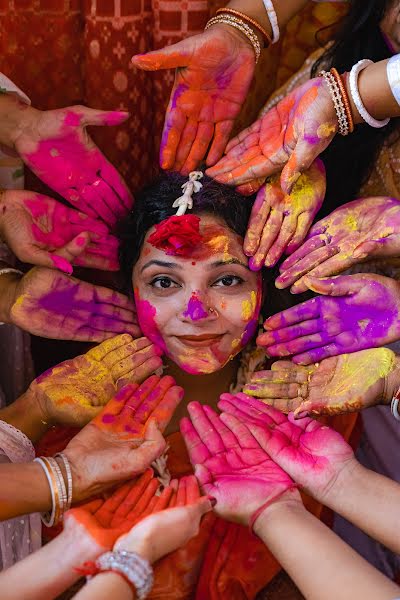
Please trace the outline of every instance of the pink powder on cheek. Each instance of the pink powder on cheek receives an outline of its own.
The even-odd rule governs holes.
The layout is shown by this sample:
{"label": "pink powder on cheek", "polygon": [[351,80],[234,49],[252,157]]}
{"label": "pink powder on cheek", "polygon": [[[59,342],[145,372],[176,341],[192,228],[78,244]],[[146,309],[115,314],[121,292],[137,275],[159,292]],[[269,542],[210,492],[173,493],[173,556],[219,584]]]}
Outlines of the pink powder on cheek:
{"label": "pink powder on cheek", "polygon": [[165,343],[160,333],[155,319],[157,312],[155,307],[151,303],[146,300],[141,300],[135,291],[135,300],[138,322],[143,334],[159,347],[165,352],[166,348]]}
{"label": "pink powder on cheek", "polygon": [[199,298],[196,292],[193,292],[190,299],[186,310],[183,314],[184,317],[189,317],[191,320],[196,321],[208,317],[208,312],[204,308],[203,304]]}

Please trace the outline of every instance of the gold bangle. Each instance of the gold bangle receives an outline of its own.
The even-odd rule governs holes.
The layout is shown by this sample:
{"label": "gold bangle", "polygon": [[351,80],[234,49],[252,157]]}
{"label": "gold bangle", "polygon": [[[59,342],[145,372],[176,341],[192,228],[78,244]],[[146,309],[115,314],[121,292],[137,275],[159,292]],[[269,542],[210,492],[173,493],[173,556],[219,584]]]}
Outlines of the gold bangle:
{"label": "gold bangle", "polygon": [[[268,33],[256,20],[241,12],[237,10],[231,8],[225,7],[227,8],[221,8],[216,11],[216,15],[225,14],[230,14],[240,18],[245,22],[256,29],[264,38],[264,47],[266,47],[272,44],[272,40],[270,35]],[[266,40],[267,44],[265,44]]]}
{"label": "gold bangle", "polygon": [[256,63],[258,62],[261,52],[261,46],[258,37],[250,26],[241,19],[232,15],[227,14],[225,15],[220,15],[216,16],[209,20],[205,27],[205,31],[206,30],[213,25],[218,24],[226,24],[242,32],[247,38],[250,42],[253,48],[255,55]]}

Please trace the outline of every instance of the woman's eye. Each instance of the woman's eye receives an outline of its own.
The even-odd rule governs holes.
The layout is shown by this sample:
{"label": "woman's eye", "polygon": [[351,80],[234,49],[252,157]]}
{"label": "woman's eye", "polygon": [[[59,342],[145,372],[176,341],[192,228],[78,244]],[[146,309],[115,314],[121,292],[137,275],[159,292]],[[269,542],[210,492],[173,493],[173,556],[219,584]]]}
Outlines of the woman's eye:
{"label": "woman's eye", "polygon": [[168,277],[160,277],[153,279],[150,284],[153,287],[159,289],[168,289],[174,287],[178,287],[178,284]]}
{"label": "woman's eye", "polygon": [[217,286],[232,287],[240,284],[244,282],[242,278],[238,276],[229,275],[227,276],[222,277],[216,281],[214,285]]}

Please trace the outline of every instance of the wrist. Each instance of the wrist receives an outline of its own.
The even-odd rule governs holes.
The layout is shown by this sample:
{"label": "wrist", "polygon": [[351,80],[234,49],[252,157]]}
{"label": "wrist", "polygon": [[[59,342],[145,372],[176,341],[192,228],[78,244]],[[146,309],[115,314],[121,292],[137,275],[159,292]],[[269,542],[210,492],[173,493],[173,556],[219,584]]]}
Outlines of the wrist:
{"label": "wrist", "polygon": [[[217,23],[210,26],[209,30],[219,29],[222,32],[224,32],[232,37],[236,44],[238,44],[241,48],[246,47],[250,49],[254,56],[254,50],[253,46],[247,36],[239,30],[227,24],[223,23]],[[259,40],[261,47],[263,47],[264,41],[261,34],[255,29],[251,28]]]}
{"label": "wrist", "polygon": [[365,469],[364,468],[353,455],[332,478],[331,483],[321,496],[314,495],[315,499],[336,512],[340,512],[340,505],[343,497],[349,498],[354,487]]}
{"label": "wrist", "polygon": [[19,136],[25,131],[31,129],[36,121],[40,111],[32,107],[24,102],[14,94],[6,93],[0,95],[0,142],[6,146],[15,150],[16,142]]}
{"label": "wrist", "polygon": [[12,323],[12,308],[17,296],[17,291],[19,283],[22,278],[22,276],[17,273],[10,272],[0,275],[0,322],[7,323]]}
{"label": "wrist", "polygon": [[253,528],[253,532],[262,540],[267,537],[270,527],[274,527],[275,523],[284,521],[290,514],[303,514],[306,510],[301,500],[300,493],[296,490],[291,490],[288,494],[270,505],[262,512],[255,522]]}
{"label": "wrist", "polygon": [[122,536],[115,544],[113,550],[124,550],[130,552],[136,553],[142,558],[146,560],[152,565],[156,560],[152,551],[152,543],[149,535],[143,534],[132,539],[132,536]]}

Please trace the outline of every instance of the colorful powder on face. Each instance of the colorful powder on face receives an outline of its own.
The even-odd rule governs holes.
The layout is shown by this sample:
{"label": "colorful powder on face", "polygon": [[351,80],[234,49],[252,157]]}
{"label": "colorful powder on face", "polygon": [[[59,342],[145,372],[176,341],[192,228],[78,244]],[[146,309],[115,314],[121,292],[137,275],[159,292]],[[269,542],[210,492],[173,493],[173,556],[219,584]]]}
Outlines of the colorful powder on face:
{"label": "colorful powder on face", "polygon": [[137,313],[138,323],[144,335],[165,352],[166,348],[165,343],[161,335],[156,322],[156,316],[157,312],[155,307],[151,303],[146,300],[141,300],[137,288],[134,289],[135,298],[135,302]]}
{"label": "colorful powder on face", "polygon": [[248,321],[253,317],[257,302],[257,295],[255,291],[252,291],[250,295],[250,299],[242,301],[242,312],[241,316],[242,320],[247,322]]}
{"label": "colorful powder on face", "polygon": [[198,296],[197,292],[193,292],[190,299],[186,310],[183,314],[184,317],[189,317],[192,321],[197,321],[208,317],[208,313],[205,309],[202,302]]}

